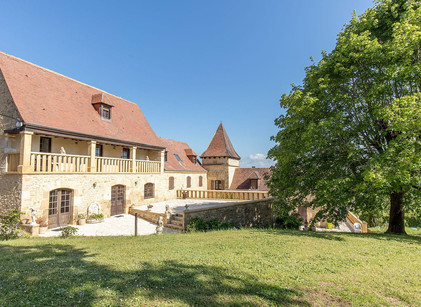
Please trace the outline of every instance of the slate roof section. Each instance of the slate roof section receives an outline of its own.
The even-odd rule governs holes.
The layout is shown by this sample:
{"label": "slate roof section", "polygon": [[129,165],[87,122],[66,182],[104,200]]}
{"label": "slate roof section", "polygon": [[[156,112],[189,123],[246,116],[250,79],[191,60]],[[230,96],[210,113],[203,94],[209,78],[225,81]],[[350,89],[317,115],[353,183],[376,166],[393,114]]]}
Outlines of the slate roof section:
{"label": "slate roof section", "polygon": [[[188,158],[186,152],[194,152],[187,143],[165,138],[159,137],[160,142],[161,146],[166,147],[167,153],[167,161],[164,166],[164,169],[168,171],[186,171],[207,172],[199,163],[195,164]],[[176,154],[181,158],[181,162],[176,159],[175,154]]]}
{"label": "slate roof section", "polygon": [[257,191],[269,191],[269,189],[266,185],[266,181],[264,178],[264,174],[270,174],[270,168],[236,168],[231,185],[230,190],[250,190],[250,179],[258,179],[258,186]]}
{"label": "slate roof section", "polygon": [[241,159],[239,155],[236,152],[230,140],[222,123],[221,122],[216,131],[207,149],[203,153],[200,157],[227,157],[239,160]]}
{"label": "slate roof section", "polygon": [[[49,70],[0,52],[0,69],[4,77],[15,104],[25,124],[44,127],[86,135],[132,143],[159,146],[160,142],[158,138],[138,106],[133,103],[111,94]],[[103,99],[112,106],[111,120],[103,120],[92,104],[93,99]]]}

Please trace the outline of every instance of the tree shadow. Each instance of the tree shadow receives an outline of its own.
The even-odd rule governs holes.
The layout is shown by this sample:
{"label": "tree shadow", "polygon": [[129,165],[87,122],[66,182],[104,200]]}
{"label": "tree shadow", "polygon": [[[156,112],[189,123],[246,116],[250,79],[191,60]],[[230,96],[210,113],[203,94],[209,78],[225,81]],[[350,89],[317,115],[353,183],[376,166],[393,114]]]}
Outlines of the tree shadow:
{"label": "tree shadow", "polygon": [[[285,230],[273,228],[263,230],[269,233],[274,234],[293,236],[306,237],[310,237],[316,239],[320,239],[338,241],[344,241],[348,238],[370,238],[378,240],[382,240],[397,241],[406,243],[410,243],[421,244],[421,237],[416,235],[398,235],[383,233],[354,233],[322,232],[309,231],[289,230]],[[259,229],[260,232],[262,229]]]}
{"label": "tree shadow", "polygon": [[114,306],[127,305],[168,305],[181,304],[207,306],[229,305],[234,306],[283,305],[309,306],[299,292],[261,281],[255,276],[210,265],[189,265],[175,261],[137,263],[132,270],[128,269],[126,262],[123,268],[100,264],[95,259],[95,255],[83,249],[76,248],[70,244],[43,244],[35,246],[15,246],[1,244],[0,249],[0,306],[15,306],[19,305],[38,306],[110,305]]}

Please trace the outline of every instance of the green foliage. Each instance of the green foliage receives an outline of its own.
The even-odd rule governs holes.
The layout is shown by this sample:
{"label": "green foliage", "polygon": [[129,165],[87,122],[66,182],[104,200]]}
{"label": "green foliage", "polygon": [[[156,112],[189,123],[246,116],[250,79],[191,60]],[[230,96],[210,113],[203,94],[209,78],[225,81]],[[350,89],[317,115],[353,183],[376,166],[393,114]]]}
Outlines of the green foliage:
{"label": "green foliage", "polygon": [[234,228],[234,224],[229,222],[225,223],[221,223],[218,219],[214,219],[206,221],[205,221],[201,218],[197,217],[190,219],[186,227],[186,232],[206,231],[217,230],[225,230]]}
{"label": "green foliage", "polygon": [[76,235],[78,231],[78,228],[68,225],[62,230],[61,235],[62,238],[67,238]]}
{"label": "green foliage", "polygon": [[20,214],[24,214],[18,210],[14,209],[11,209],[8,214],[4,215],[0,215],[0,240],[7,240],[14,239],[18,237],[19,230],[18,229],[18,225],[20,222]]}
{"label": "green foliage", "polygon": [[286,229],[298,229],[302,224],[303,219],[302,219],[298,213],[295,212],[291,214],[285,214],[277,216],[275,220],[275,225],[277,228]]}
{"label": "green foliage", "polygon": [[403,197],[399,207],[409,209],[420,206],[421,193],[421,8],[420,1],[382,0],[358,17],[354,15],[350,22],[338,36],[336,47],[330,54],[323,52],[321,61],[306,68],[306,75],[302,86],[292,86],[292,92],[282,95],[281,106],[287,112],[274,121],[280,132],[272,138],[277,144],[269,151],[268,156],[277,162],[272,169],[272,176],[268,184],[272,195],[277,197],[279,206],[287,212],[301,205],[321,208],[316,218],[334,222],[344,219],[348,210],[361,213],[371,213],[378,218],[389,209],[391,194],[402,193]]}
{"label": "green foliage", "polygon": [[92,220],[97,219],[103,219],[104,217],[105,216],[101,213],[97,214],[93,214],[89,215],[89,219],[94,219]]}

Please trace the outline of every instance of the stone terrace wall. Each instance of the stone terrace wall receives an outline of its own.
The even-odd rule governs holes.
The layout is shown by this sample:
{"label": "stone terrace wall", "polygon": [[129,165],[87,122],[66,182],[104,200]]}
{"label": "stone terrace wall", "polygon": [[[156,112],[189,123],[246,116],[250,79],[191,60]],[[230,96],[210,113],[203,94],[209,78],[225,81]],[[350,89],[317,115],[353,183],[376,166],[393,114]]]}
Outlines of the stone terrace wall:
{"label": "stone terrace wall", "polygon": [[272,226],[274,221],[273,208],[273,197],[270,197],[260,200],[247,201],[224,205],[224,204],[217,206],[200,209],[188,209],[184,211],[184,225],[186,226],[190,219],[197,217],[201,218],[206,221],[206,220],[217,219],[222,222],[230,222],[235,225],[244,227],[263,226]]}

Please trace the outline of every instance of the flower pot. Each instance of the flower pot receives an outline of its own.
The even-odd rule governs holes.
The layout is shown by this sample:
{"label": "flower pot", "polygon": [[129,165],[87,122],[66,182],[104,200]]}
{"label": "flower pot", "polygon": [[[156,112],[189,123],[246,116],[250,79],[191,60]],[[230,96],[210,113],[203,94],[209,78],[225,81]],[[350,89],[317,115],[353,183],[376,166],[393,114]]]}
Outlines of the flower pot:
{"label": "flower pot", "polygon": [[39,234],[43,234],[47,232],[48,228],[48,226],[44,226],[46,227],[39,227]]}
{"label": "flower pot", "polygon": [[79,219],[78,221],[78,225],[85,225],[86,223],[86,219]]}

